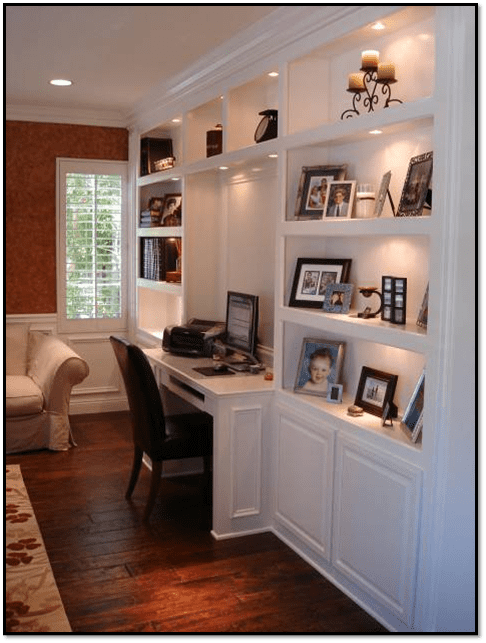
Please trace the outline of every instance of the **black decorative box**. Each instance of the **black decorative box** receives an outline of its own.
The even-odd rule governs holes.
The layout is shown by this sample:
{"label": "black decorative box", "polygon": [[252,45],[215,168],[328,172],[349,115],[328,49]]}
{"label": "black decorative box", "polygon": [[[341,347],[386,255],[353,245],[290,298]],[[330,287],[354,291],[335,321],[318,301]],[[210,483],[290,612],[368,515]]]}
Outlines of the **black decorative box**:
{"label": "black decorative box", "polygon": [[141,177],[152,173],[157,172],[156,162],[173,156],[172,139],[143,138],[141,141],[140,173]]}

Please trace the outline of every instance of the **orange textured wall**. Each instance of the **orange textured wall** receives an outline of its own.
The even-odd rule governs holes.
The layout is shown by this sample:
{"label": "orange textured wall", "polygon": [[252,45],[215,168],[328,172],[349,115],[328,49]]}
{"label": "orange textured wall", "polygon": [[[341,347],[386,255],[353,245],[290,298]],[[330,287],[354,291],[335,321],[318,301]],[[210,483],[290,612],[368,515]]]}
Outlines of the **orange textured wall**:
{"label": "orange textured wall", "polygon": [[120,128],[98,127],[77,125],[8,121],[5,130],[6,160],[5,195],[5,314],[39,314],[56,313],[56,157],[119,160],[128,160],[128,130]]}

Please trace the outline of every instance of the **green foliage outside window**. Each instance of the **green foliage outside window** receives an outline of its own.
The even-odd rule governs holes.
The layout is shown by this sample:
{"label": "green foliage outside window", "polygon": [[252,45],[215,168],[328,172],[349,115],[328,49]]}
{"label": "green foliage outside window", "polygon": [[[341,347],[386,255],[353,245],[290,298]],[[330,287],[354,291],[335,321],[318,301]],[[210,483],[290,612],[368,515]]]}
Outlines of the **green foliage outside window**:
{"label": "green foliage outside window", "polygon": [[121,291],[122,287],[121,250],[122,178],[117,175],[103,175],[68,173],[66,177],[66,315],[68,319],[113,319],[121,317]]}

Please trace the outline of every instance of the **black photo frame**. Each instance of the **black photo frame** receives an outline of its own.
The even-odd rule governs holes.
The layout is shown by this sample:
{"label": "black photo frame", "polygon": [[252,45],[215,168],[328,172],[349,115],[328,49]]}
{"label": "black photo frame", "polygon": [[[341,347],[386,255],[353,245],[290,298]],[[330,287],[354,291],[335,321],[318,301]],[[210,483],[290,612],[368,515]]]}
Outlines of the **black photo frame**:
{"label": "black photo frame", "polygon": [[327,285],[331,283],[342,283],[348,281],[351,264],[351,259],[298,258],[294,275],[293,283],[289,303],[289,307],[314,308],[322,308],[325,297],[326,289]]}
{"label": "black photo frame", "polygon": [[361,407],[367,412],[376,416],[382,418],[384,413],[385,407],[392,404],[395,391],[398,379],[398,376],[363,366],[358,386],[354,405]]}
{"label": "black photo frame", "polygon": [[344,180],[346,176],[347,165],[323,165],[321,166],[309,166],[303,167],[297,194],[295,213],[295,219],[300,220],[318,220],[323,218],[328,186],[329,182],[339,180]]}
{"label": "black photo frame", "polygon": [[414,157],[410,161],[408,170],[396,216],[400,217],[415,216],[421,216],[423,211],[432,178],[433,164],[433,152],[430,152]]}

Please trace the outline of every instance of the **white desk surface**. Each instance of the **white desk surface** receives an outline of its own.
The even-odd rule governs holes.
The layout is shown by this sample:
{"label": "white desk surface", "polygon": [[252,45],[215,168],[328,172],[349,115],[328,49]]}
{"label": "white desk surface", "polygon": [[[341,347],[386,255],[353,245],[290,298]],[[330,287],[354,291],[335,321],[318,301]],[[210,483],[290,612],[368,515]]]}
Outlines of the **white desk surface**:
{"label": "white desk surface", "polygon": [[186,383],[205,394],[211,394],[215,396],[223,396],[273,392],[274,388],[274,382],[265,380],[262,372],[256,375],[248,373],[236,373],[232,375],[224,375],[206,376],[194,370],[194,367],[214,366],[214,361],[210,358],[194,358],[175,355],[165,352],[160,347],[151,349],[144,349],[145,355],[156,365],[163,369],[168,373]]}

